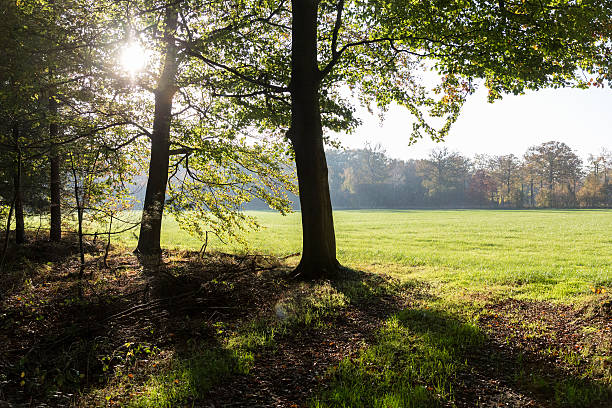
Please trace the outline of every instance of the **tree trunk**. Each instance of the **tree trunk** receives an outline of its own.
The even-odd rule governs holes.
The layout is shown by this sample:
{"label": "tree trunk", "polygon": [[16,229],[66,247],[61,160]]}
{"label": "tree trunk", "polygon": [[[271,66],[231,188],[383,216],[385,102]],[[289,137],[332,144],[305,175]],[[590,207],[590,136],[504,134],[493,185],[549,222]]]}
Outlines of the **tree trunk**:
{"label": "tree trunk", "polygon": [[[71,155],[71,167],[73,176],[74,186],[74,195],[77,211],[78,229],[78,233],[79,251],[80,257],[79,280],[82,279],[85,267],[84,247],[83,242],[83,207],[81,198],[81,194],[79,191],[78,181],[78,177],[72,154]],[[79,293],[81,296],[81,290],[79,287]]]}
{"label": "tree trunk", "polygon": [[7,253],[9,240],[11,221],[14,208],[14,201],[12,201],[10,206],[8,215],[7,220],[5,232],[4,243],[3,247],[2,256],[0,260],[0,272],[2,272],[4,265],[5,258]]}
{"label": "tree trunk", "polygon": [[103,263],[106,268],[109,268],[108,261],[108,257],[110,249],[111,244],[112,228],[114,214],[115,213],[111,212],[110,217],[108,232],[107,241],[104,254]]}
{"label": "tree trunk", "polygon": [[151,154],[149,172],[139,238],[137,252],[144,255],[161,255],[160,236],[168,174],[172,100],[176,91],[175,79],[177,70],[177,48],[172,37],[177,25],[177,10],[172,6],[168,6],[165,19],[166,24],[165,33],[166,49],[164,66],[155,91],[155,108],[153,128],[151,143]]}
{"label": "tree trunk", "polygon": [[295,154],[302,217],[303,243],[302,259],[293,274],[301,279],[329,278],[335,276],[339,270],[339,264],[336,258],[336,248],[332,209],[329,190],[327,165],[324,149],[319,97],[320,74],[317,62],[317,16],[318,2],[314,0],[292,0],[292,13],[291,98],[292,107],[290,136]]}
{"label": "tree trunk", "polygon": [[15,204],[15,210],[16,232],[15,239],[17,244],[21,244],[25,243],[25,229],[24,216],[23,199],[21,177],[21,166],[22,168],[21,159],[21,152],[19,152],[17,161],[16,166],[16,173],[14,177],[14,181],[15,197],[14,196]]}
{"label": "tree trunk", "polygon": [[549,207],[551,208],[555,207],[556,201],[554,198],[553,189],[554,178],[553,173],[553,167],[551,163],[550,167],[549,176],[549,181],[548,179],[549,185]]}
{"label": "tree trunk", "polygon": [[25,243],[25,234],[24,211],[23,205],[22,182],[22,157],[21,150],[19,146],[19,126],[17,122],[15,122],[12,129],[17,155],[15,166],[14,183],[14,202],[16,226],[15,233],[15,242],[19,245]]}
{"label": "tree trunk", "polygon": [[53,97],[49,97],[49,108],[50,114],[54,116],[49,126],[49,133],[52,146],[49,157],[50,165],[50,240],[56,242],[61,241],[61,221],[60,190],[61,186],[60,175],[60,158],[55,148],[53,147],[59,134],[55,116],[57,113],[57,103]]}

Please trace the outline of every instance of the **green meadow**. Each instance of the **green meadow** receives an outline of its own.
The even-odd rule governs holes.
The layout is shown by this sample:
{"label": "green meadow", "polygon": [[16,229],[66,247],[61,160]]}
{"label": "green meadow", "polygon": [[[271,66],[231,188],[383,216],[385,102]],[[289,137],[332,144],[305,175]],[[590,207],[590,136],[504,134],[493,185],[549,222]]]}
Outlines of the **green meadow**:
{"label": "green meadow", "polygon": [[[387,274],[400,278],[424,280],[437,283],[446,291],[463,290],[469,288],[480,291],[485,290],[515,297],[567,301],[590,294],[594,288],[612,286],[612,210],[353,210],[335,212],[338,258],[343,265],[354,269]],[[299,252],[301,247],[301,222],[299,212],[284,216],[271,212],[249,212],[259,220],[263,228],[246,236],[247,247],[222,243],[214,238],[209,241],[208,249],[242,253],[260,253],[283,256]],[[162,245],[169,249],[199,250],[202,243],[180,229],[171,217],[167,215],[162,232]],[[132,232],[116,240],[128,246],[135,246],[137,236]]]}

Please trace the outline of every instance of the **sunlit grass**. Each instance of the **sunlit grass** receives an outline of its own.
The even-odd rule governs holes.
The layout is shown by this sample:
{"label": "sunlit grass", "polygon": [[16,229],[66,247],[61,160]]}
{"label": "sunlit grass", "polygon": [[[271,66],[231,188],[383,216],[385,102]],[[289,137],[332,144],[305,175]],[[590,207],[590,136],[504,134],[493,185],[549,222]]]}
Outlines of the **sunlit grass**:
{"label": "sunlit grass", "polygon": [[211,388],[232,375],[240,373],[244,374],[248,372],[248,365],[253,357],[228,350],[218,349],[209,349],[196,352],[189,358],[172,361],[168,369],[151,376],[141,388],[133,399],[124,406],[133,408],[160,407],[173,407],[191,400],[198,398],[202,399]]}
{"label": "sunlit grass", "polygon": [[463,323],[450,317],[443,312],[429,309],[407,309],[387,320],[380,331],[376,345],[364,350],[354,358],[345,359],[329,373],[331,385],[311,402],[311,407],[339,407],[343,406],[366,407],[437,407],[452,399],[453,392],[452,383],[458,372],[466,369],[467,365],[462,357],[467,349],[479,345],[484,337],[477,327],[468,323]]}
{"label": "sunlit grass", "polygon": [[[522,297],[562,300],[590,294],[593,287],[612,286],[612,210],[544,210],[528,211],[460,210],[405,210],[399,211],[371,210],[366,211],[338,211],[334,213],[337,236],[338,258],[342,264],[353,268],[436,282],[448,290],[471,288]],[[207,247],[230,252],[243,251],[282,255],[295,253],[301,251],[301,221],[299,213],[283,216],[270,212],[252,212],[265,228],[247,235],[248,248],[230,244],[224,245],[213,237]],[[181,230],[169,215],[164,222],[162,233],[162,245],[168,248],[193,249],[199,250],[203,243]],[[122,235],[118,240],[131,247],[136,244],[136,230]]]}

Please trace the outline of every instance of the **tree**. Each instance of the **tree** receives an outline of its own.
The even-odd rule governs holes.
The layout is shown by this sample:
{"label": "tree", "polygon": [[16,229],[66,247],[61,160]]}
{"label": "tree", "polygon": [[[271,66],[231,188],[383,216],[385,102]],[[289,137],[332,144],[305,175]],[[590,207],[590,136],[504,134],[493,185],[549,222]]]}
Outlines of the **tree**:
{"label": "tree", "polygon": [[536,203],[535,196],[536,198],[537,189],[536,182],[540,177],[538,164],[534,157],[528,151],[523,157],[521,169],[520,170],[522,179],[528,184],[529,193],[529,198],[528,205],[533,208],[536,207]]}
{"label": "tree", "polygon": [[121,137],[121,128],[112,128],[105,131],[96,132],[95,137],[81,138],[73,144],[74,150],[69,153],[67,167],[69,167],[72,186],[72,193],[69,202],[73,203],[73,208],[77,215],[77,233],[79,245],[80,259],[79,279],[83,276],[85,265],[83,241],[84,235],[88,234],[85,227],[89,224],[88,230],[98,230],[100,225],[111,234],[112,230],[112,220],[115,215],[112,208],[117,206],[117,202],[123,202],[122,210],[130,210],[134,201],[129,199],[129,187],[138,169],[134,164],[134,155],[124,153],[118,149],[109,149],[113,142]]}
{"label": "tree", "polygon": [[[87,131],[75,130],[84,126],[80,119],[86,118],[86,122],[97,121],[92,116],[96,114],[90,103],[104,105],[107,92],[99,87],[92,92],[93,85],[102,81],[94,81],[95,71],[92,61],[102,60],[100,49],[91,48],[92,31],[91,26],[99,15],[94,6],[83,3],[24,0],[25,1],[3,3],[2,15],[7,17],[0,25],[0,30],[10,32],[10,40],[2,44],[3,64],[0,68],[3,85],[9,85],[1,91],[2,105],[7,115],[15,118],[16,129],[20,129],[18,141],[13,148],[21,157],[21,163],[27,165],[22,170],[20,179],[33,173],[27,166],[35,161],[37,169],[44,169],[48,175],[37,174],[39,180],[46,179],[44,185],[39,182],[36,186],[47,189],[46,205],[50,207],[50,237],[54,242],[61,239],[61,208],[60,201],[63,170],[60,165],[65,161],[63,155],[73,141],[91,134],[92,129],[86,124]],[[70,137],[63,137],[62,128],[76,128]],[[14,184],[22,194],[32,194],[32,191],[21,191],[21,182]],[[49,161],[43,165],[39,162],[44,156]],[[21,204],[19,204],[17,220],[21,218]],[[103,97],[92,98],[95,93]]]}
{"label": "tree", "polygon": [[[563,182],[574,183],[580,175],[582,162],[569,146],[561,142],[550,141],[537,146],[530,147],[525,157],[527,162],[532,163],[542,181],[546,183],[547,187],[544,191],[539,191],[542,196],[540,200],[542,204],[550,207],[554,207],[561,204],[561,197],[555,189],[557,185]],[[575,184],[572,191],[570,184],[568,193],[572,194],[575,189]]]}
{"label": "tree", "polygon": [[519,175],[518,172],[520,163],[517,157],[512,154],[507,155],[497,156],[491,159],[491,168],[493,174],[502,188],[498,195],[502,207],[510,205],[520,206],[522,204],[522,200],[517,200],[513,203],[512,187],[517,180]]}
{"label": "tree", "polygon": [[178,66],[178,48],[173,39],[174,32],[177,28],[178,12],[174,5],[165,7],[164,31],[163,37],[165,46],[162,71],[159,76],[156,88],[154,92],[155,98],[155,114],[153,122],[153,131],[151,135],[151,152],[146,193],[143,209],[140,233],[137,248],[138,252],[144,255],[157,255],[161,254],[160,239],[161,228],[166,192],[170,151],[170,131],[172,111],[172,100],[177,90],[176,81]]}
{"label": "tree", "polygon": [[[5,174],[12,179],[11,188],[11,197],[4,197],[10,202],[9,221],[7,225],[7,243],[11,216],[14,210],[16,223],[15,234],[16,243],[21,244],[25,242],[23,194],[22,187],[24,130],[24,122],[29,120],[27,108],[32,106],[30,89],[35,81],[30,78],[32,70],[27,68],[26,55],[22,55],[18,51],[23,30],[21,27],[23,22],[16,5],[12,4],[2,5],[3,22],[0,26],[0,33],[6,34],[7,41],[2,44],[2,49],[3,60],[0,66],[0,117],[4,125],[0,131],[2,146],[3,160],[7,169]],[[15,37],[10,35],[14,31]]]}
{"label": "tree", "polygon": [[609,173],[612,160],[612,153],[604,148],[600,153],[593,155],[593,154],[588,155],[589,171],[581,187],[577,193],[577,199],[582,207],[609,207],[612,203],[610,194],[611,190],[609,180]]}
{"label": "tree", "polygon": [[610,171],[612,167],[612,152],[604,148],[602,148],[601,152],[595,155],[590,154],[588,160],[591,167],[591,173],[594,177],[590,180],[592,185],[598,182],[600,182],[602,186],[602,190],[604,205],[608,206],[612,205],[612,194],[611,196],[612,189],[610,186]]}
{"label": "tree", "polygon": [[[380,208],[384,206],[385,196],[380,194],[380,187],[390,180],[391,172],[390,166],[391,162],[380,145],[372,147],[368,143],[365,148],[361,149],[348,150],[334,153],[326,152],[326,156],[333,156],[328,159],[332,164],[330,178],[331,194],[338,193],[334,190],[341,190],[353,195],[353,201],[348,205],[357,208]],[[343,158],[342,162],[338,163],[339,157]],[[342,166],[338,169],[338,165]]]}
{"label": "tree", "polygon": [[494,198],[497,191],[497,185],[495,180],[484,169],[479,169],[475,171],[470,180],[468,195],[471,203],[480,206],[490,206],[495,203]]}
{"label": "tree", "polygon": [[[285,192],[293,190],[291,174],[287,173],[285,149],[278,150],[274,143],[266,145],[252,137],[247,141],[246,133],[254,133],[248,117],[230,113],[226,106],[215,101],[215,91],[201,81],[208,76],[208,67],[188,53],[186,43],[196,29],[203,37],[217,35],[214,24],[203,24],[208,9],[197,2],[182,4],[171,1],[142,1],[128,3],[120,12],[133,16],[123,45],[133,47],[143,42],[151,52],[151,61],[142,72],[133,72],[127,86],[144,99],[141,117],[130,121],[151,139],[148,174],[137,253],[158,258],[161,253],[160,237],[164,210],[169,203],[171,213],[180,221],[180,227],[203,239],[209,231],[219,236],[238,238],[237,231],[256,224],[253,218],[240,213],[241,206],[255,197],[264,201],[272,208],[284,213],[291,208]],[[153,99],[153,107],[149,110],[147,99]],[[152,131],[147,130],[152,122]],[[110,1],[109,9],[114,10]]]}
{"label": "tree", "polygon": [[468,172],[469,162],[466,158],[455,152],[451,152],[446,148],[432,150],[428,159],[420,162],[420,172],[423,177],[423,185],[428,189],[430,198],[431,197],[436,201],[442,201],[448,204],[455,202],[462,202],[464,198],[466,176]]}
{"label": "tree", "polygon": [[[260,117],[260,123],[285,128],[295,156],[302,212],[303,254],[295,274],[306,279],[334,276],[338,269],[333,221],[324,148],[324,127],[351,128],[355,121],[340,92],[343,86],[351,87],[366,104],[373,103],[383,107],[395,101],[409,109],[416,118],[413,139],[424,133],[436,139],[444,138],[466,95],[473,91],[472,78],[485,78],[491,100],[507,92],[516,93],[549,85],[587,85],[575,76],[578,67],[591,68],[600,62],[601,37],[609,38],[607,21],[610,11],[604,1],[577,5],[570,1],[502,3],[493,6],[488,2],[410,2],[398,0],[366,2],[293,0],[289,8],[284,1],[265,3],[246,3],[243,14],[251,18],[224,47],[194,38],[188,45],[190,52],[233,78],[235,95],[254,100],[251,105],[255,110],[267,105],[273,117]],[[440,85],[434,89],[442,94],[437,100],[414,78],[419,64],[428,60],[443,77]],[[422,111],[426,107],[432,116],[446,118],[437,132]],[[230,13],[226,25],[235,27],[235,14]],[[239,52],[227,45],[244,45]],[[289,108],[291,117],[283,116],[282,110]],[[253,28],[257,25],[265,27],[264,33]],[[220,63],[219,54],[229,59]]]}
{"label": "tree", "polygon": [[582,207],[591,208],[596,208],[605,205],[605,189],[599,178],[595,173],[591,173],[586,178],[582,186],[577,193],[577,199]]}

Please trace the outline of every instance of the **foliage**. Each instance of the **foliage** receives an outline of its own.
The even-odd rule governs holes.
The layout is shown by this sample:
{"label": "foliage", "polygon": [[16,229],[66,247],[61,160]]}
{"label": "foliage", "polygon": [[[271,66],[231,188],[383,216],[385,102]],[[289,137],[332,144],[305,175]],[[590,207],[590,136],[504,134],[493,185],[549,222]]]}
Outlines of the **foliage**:
{"label": "foliage", "polygon": [[254,200],[259,200],[266,206],[283,214],[291,211],[291,202],[287,193],[296,192],[293,171],[287,157],[282,148],[273,142],[255,143],[242,139],[227,140],[222,138],[214,140],[205,137],[201,143],[193,134],[198,131],[198,126],[190,127],[191,138],[181,137],[181,143],[191,145],[189,153],[175,160],[171,166],[173,171],[169,181],[168,208],[182,228],[201,240],[205,240],[209,232],[223,240],[236,239],[242,242],[241,232],[258,226],[256,219],[245,214],[242,210],[244,205]]}
{"label": "foliage", "polygon": [[531,147],[522,160],[511,154],[498,156],[477,155],[470,159],[445,148],[433,150],[427,159],[417,160],[392,160],[381,149],[331,150],[327,152],[330,174],[331,200],[336,208],[352,208],[485,207],[518,208],[552,207],[563,208],[590,207],[603,207],[611,205],[607,195],[609,171],[598,158],[590,174],[585,173],[581,161],[568,145],[556,142],[550,142]]}
{"label": "foliage", "polygon": [[[61,179],[67,211],[74,201],[72,185],[74,176],[70,171],[70,156],[77,169],[86,209],[85,215],[106,231],[110,215],[129,208],[134,203],[127,198],[134,188],[133,176],[142,172],[146,165],[147,148],[142,138],[151,137],[154,112],[151,92],[159,78],[164,42],[157,35],[163,27],[160,19],[166,6],[164,2],[155,3],[161,8],[150,8],[152,2],[98,2],[94,5],[75,0],[56,2],[26,0],[2,5],[4,18],[0,28],[13,40],[2,43],[4,59],[0,71],[3,126],[0,130],[2,181],[12,187],[2,189],[5,204],[12,201],[13,168],[17,149],[23,151],[24,175],[22,182],[26,209],[43,211],[48,204],[48,158],[60,157]],[[290,171],[285,168],[286,156],[276,142],[253,141],[249,118],[239,115],[226,115],[225,105],[214,102],[215,90],[202,86],[202,78],[208,67],[183,52],[180,56],[180,68],[176,81],[180,89],[176,101],[182,110],[173,116],[171,141],[175,156],[170,175],[188,177],[172,177],[173,209],[186,228],[201,237],[208,230],[226,238],[238,236],[238,231],[255,224],[237,210],[255,196],[282,212],[289,210],[286,192],[294,189]],[[133,72],[117,65],[125,46],[145,45],[147,61],[142,70]],[[188,21],[194,22],[201,8],[195,3],[182,7],[181,25],[177,34],[188,36]],[[19,140],[13,140],[10,131],[16,122],[23,128]],[[189,199],[200,211],[181,214]],[[55,125],[58,133],[50,131]]]}
{"label": "foliage", "polygon": [[[499,98],[505,93],[518,93],[547,86],[599,86],[609,79],[606,69],[610,55],[607,51],[610,28],[605,17],[610,15],[605,1],[573,2],[505,2],[493,4],[484,1],[416,2],[399,0],[365,2],[341,1],[325,1],[318,4],[317,36],[319,69],[321,73],[320,100],[324,128],[350,131],[358,122],[344,90],[347,86],[365,106],[375,105],[383,109],[393,102],[405,106],[416,118],[412,140],[424,134],[440,140],[447,133],[466,97],[475,90],[475,78],[483,78],[491,100]],[[207,25],[194,23],[192,36],[185,43],[187,51],[215,69],[206,82],[234,103],[235,109],[249,111],[252,119],[269,131],[281,133],[288,129],[289,119],[291,10],[284,1],[262,3],[242,3],[243,10],[221,12],[205,20]],[[438,83],[430,86],[420,78],[431,69],[441,74]],[[232,28],[217,32],[212,39],[208,34],[215,26]],[[585,70],[598,78],[588,82],[582,74]],[[444,118],[440,123],[431,118]]]}

